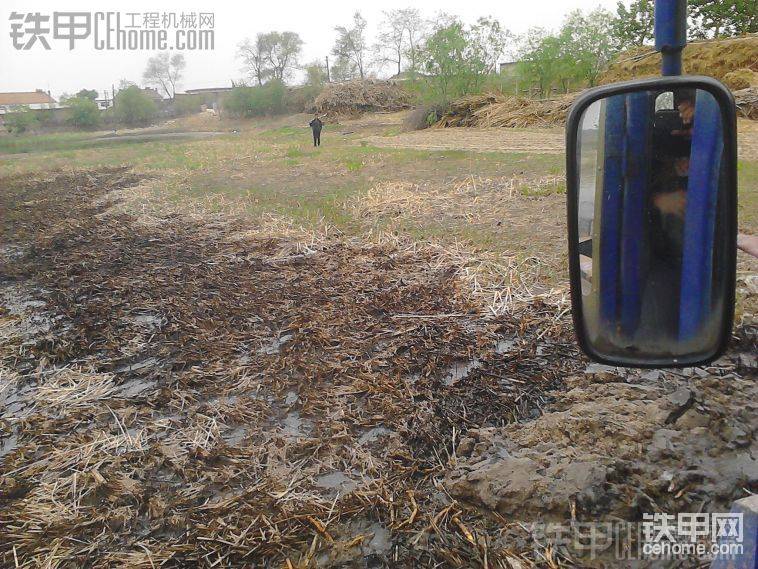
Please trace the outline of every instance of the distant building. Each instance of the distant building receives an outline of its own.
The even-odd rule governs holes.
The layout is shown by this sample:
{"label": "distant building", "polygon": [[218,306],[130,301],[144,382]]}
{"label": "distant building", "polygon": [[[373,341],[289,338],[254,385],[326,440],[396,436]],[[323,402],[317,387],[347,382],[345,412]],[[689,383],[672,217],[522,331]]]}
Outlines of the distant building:
{"label": "distant building", "polygon": [[41,109],[53,109],[59,107],[58,103],[51,97],[50,93],[40,89],[29,92],[14,92],[0,93],[0,114],[4,114],[25,107],[36,110]]}
{"label": "distant building", "polygon": [[211,87],[213,88],[207,88],[189,89],[185,90],[185,95],[219,95],[229,93],[234,87]]}
{"label": "distant building", "polygon": [[95,100],[95,102],[100,110],[105,110],[113,106],[113,99],[111,98],[106,97],[104,98],[99,98]]}
{"label": "distant building", "polygon": [[213,87],[209,88],[188,89],[182,94],[177,94],[177,98],[188,97],[194,97],[202,101],[207,107],[212,109],[215,111],[219,111],[224,97],[232,91],[233,87]]}
{"label": "distant building", "polygon": [[499,63],[499,73],[502,75],[514,75],[518,61],[509,61],[507,62],[503,62]]}

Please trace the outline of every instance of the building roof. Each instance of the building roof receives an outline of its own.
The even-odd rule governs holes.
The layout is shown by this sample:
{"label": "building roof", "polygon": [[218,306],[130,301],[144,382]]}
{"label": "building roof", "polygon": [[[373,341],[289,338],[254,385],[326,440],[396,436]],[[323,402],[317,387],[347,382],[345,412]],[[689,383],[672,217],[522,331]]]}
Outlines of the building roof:
{"label": "building roof", "polygon": [[186,89],[184,93],[188,95],[197,94],[207,93],[224,92],[230,92],[232,89],[232,87],[213,87],[211,88],[206,88]]}
{"label": "building roof", "polygon": [[14,92],[0,93],[0,105],[20,105],[43,104],[55,104],[56,102],[49,94],[41,90],[38,90],[30,92]]}

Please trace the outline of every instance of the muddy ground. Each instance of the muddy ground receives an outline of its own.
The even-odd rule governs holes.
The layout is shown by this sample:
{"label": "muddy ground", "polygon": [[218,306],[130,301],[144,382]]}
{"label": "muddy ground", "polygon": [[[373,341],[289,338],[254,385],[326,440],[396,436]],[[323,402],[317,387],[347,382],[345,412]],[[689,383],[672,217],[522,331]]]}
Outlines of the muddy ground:
{"label": "muddy ground", "polygon": [[285,239],[252,236],[243,223],[215,216],[203,222],[170,214],[148,223],[118,207],[142,177],[123,167],[2,179],[1,193],[0,356],[0,566],[102,567],[518,567],[601,566],[609,562],[547,539],[530,523],[641,519],[643,512],[725,511],[733,500],[757,490],[756,324],[750,319],[741,321],[730,353],[710,367],[675,371],[632,371],[589,364],[575,348],[565,298],[544,296],[496,316],[478,302],[451,256],[438,249],[373,244],[337,236],[304,246]]}

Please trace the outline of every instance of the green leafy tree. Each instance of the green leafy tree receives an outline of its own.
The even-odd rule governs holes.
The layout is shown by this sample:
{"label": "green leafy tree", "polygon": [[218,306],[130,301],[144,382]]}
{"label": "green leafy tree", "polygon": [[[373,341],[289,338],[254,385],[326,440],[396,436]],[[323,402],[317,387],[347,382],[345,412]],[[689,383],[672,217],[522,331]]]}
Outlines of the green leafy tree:
{"label": "green leafy tree", "polygon": [[564,61],[573,61],[573,77],[591,86],[595,85],[600,74],[605,68],[617,50],[613,38],[613,15],[603,8],[598,8],[585,15],[579,10],[571,12],[566,18],[560,32],[559,37],[562,46]]}
{"label": "green leafy tree", "polygon": [[280,81],[287,81],[297,64],[304,43],[297,33],[288,31],[281,32],[273,31],[271,32],[257,34],[255,41],[248,39],[244,40],[238,48],[238,57],[242,59],[245,71],[255,82],[259,86],[272,79]]}
{"label": "green leafy tree", "polygon": [[540,96],[548,95],[555,87],[567,92],[574,86],[595,86],[600,75],[617,51],[617,47],[613,37],[613,16],[606,10],[599,8],[585,15],[579,11],[574,11],[567,16],[558,34],[552,34],[540,28],[534,28],[523,38],[517,70],[522,88],[535,89]]}
{"label": "green leafy tree", "polygon": [[614,43],[615,47],[620,50],[627,49],[631,47],[644,45],[652,42],[654,38],[654,0],[634,0],[627,6],[623,1],[619,0],[616,9],[616,15],[611,24]]}
{"label": "green leafy tree", "polygon": [[758,0],[689,0],[688,7],[691,20],[690,30],[693,37],[710,37],[733,36],[754,33],[758,33]]}
{"label": "green leafy tree", "polygon": [[489,18],[482,18],[473,26],[467,27],[458,19],[445,16],[438,20],[436,27],[427,39],[422,54],[423,68],[427,73],[433,97],[438,102],[445,102],[454,98],[479,91],[490,73],[494,72],[498,61],[504,51],[509,35],[496,20]]}
{"label": "green leafy tree", "polygon": [[233,116],[242,117],[249,117],[280,114],[285,111],[285,105],[286,87],[280,80],[272,80],[263,85],[251,87],[243,86],[234,87],[224,101],[224,109]]}
{"label": "green leafy tree", "polygon": [[136,86],[132,85],[120,91],[117,95],[115,101],[115,114],[118,121],[128,125],[137,125],[148,124],[156,117],[156,107],[153,101]]}
{"label": "green leafy tree", "polygon": [[268,52],[268,60],[271,70],[272,79],[282,82],[286,81],[297,64],[298,58],[302,50],[303,42],[299,35],[294,32],[286,31],[284,32],[269,32],[269,40],[270,48]]}
{"label": "green leafy tree", "polygon": [[96,100],[98,96],[98,92],[96,90],[88,89],[82,89],[74,96],[77,98],[84,99],[88,99],[92,101]]}
{"label": "green leafy tree", "polygon": [[517,74],[523,89],[535,90],[540,97],[549,93],[553,85],[565,81],[572,76],[571,62],[568,58],[563,41],[558,37],[550,34],[542,28],[531,28],[523,39],[517,66]]}
{"label": "green leafy tree", "polygon": [[76,98],[70,99],[67,103],[69,106],[69,115],[68,122],[73,126],[79,128],[92,128],[96,126],[100,123],[100,111],[96,103],[90,98],[77,96]]}

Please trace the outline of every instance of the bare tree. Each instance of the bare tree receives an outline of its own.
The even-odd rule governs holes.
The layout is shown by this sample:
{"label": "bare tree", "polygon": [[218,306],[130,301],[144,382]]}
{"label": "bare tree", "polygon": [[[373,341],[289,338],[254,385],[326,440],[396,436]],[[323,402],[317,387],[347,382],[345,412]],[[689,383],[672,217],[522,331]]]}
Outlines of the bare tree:
{"label": "bare tree", "polygon": [[258,33],[254,42],[247,38],[239,45],[237,56],[243,60],[243,65],[244,69],[256,82],[260,87],[270,76],[269,61],[269,56],[270,46],[265,34]]}
{"label": "bare tree", "polygon": [[186,66],[186,61],[183,54],[175,54],[172,56],[167,52],[161,52],[150,58],[143,74],[143,79],[146,84],[154,86],[161,89],[167,97],[174,99],[176,92],[176,86],[180,81],[184,70]]}
{"label": "bare tree", "polygon": [[419,68],[419,61],[423,43],[428,31],[428,23],[422,18],[418,9],[412,8],[398,10],[407,39],[407,51],[405,55],[409,62],[408,67],[412,73],[416,73]]}
{"label": "bare tree", "polygon": [[380,32],[375,49],[378,54],[381,61],[393,64],[397,69],[396,73],[400,74],[402,70],[402,62],[407,50],[407,41],[405,21],[402,14],[403,10],[392,10],[390,11],[383,11],[384,19],[380,26]]}
{"label": "bare tree", "polygon": [[334,46],[332,52],[338,58],[335,67],[346,68],[352,68],[356,70],[362,80],[365,76],[366,66],[365,58],[367,49],[365,31],[367,23],[365,19],[361,16],[360,12],[356,11],[353,17],[353,24],[351,28],[340,26],[335,28],[338,35]]}

